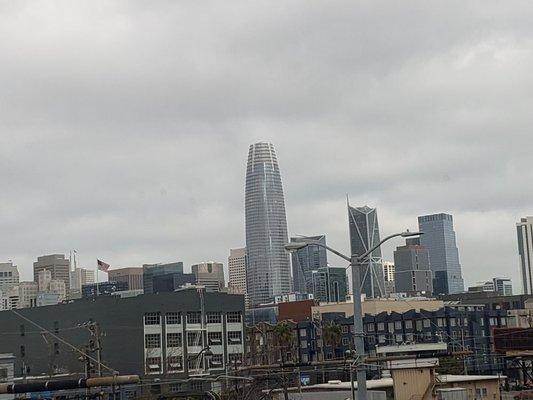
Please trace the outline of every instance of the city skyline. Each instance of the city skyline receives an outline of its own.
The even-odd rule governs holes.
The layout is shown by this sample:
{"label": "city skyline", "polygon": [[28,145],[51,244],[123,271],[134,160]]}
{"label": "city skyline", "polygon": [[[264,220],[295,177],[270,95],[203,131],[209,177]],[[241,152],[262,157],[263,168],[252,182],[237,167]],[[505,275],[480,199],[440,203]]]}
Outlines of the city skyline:
{"label": "city skyline", "polygon": [[[511,7],[501,4],[479,5],[418,3],[399,7],[354,2],[261,4],[212,5],[160,3],[149,7],[111,2],[95,8],[73,3],[65,7],[36,4],[29,8],[18,2],[4,8],[0,20],[4,29],[0,44],[4,56],[1,101],[0,165],[5,190],[0,201],[0,221],[7,233],[0,244],[0,261],[14,260],[24,281],[31,279],[31,267],[37,256],[79,250],[79,266],[92,268],[99,257],[114,266],[139,266],[145,263],[183,261],[186,268],[201,260],[226,260],[228,249],[245,245],[242,188],[248,144],[262,140],[273,142],[282,163],[289,234],[326,234],[330,245],[348,252],[349,246],[344,199],[347,192],[354,204],[369,204],[379,209],[381,235],[408,228],[416,230],[416,216],[441,212],[453,214],[466,285],[507,272],[519,292],[520,278],[515,222],[533,213],[530,159],[531,91],[521,89],[531,87],[533,28],[523,20],[531,7],[524,3]],[[390,261],[398,240],[383,248],[383,258]],[[345,265],[332,256],[331,265]]]}

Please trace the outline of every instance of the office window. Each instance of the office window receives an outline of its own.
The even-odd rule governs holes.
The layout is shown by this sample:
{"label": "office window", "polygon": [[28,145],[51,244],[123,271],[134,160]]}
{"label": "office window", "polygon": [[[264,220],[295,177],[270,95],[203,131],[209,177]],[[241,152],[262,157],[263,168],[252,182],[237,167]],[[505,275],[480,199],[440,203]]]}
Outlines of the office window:
{"label": "office window", "polygon": [[242,335],[241,331],[228,331],[227,336],[228,334],[228,344],[241,344],[242,342]]}
{"label": "office window", "polygon": [[222,320],[221,313],[217,312],[210,312],[208,313],[207,314],[207,323],[210,324],[218,324],[222,322]]}
{"label": "office window", "polygon": [[146,313],[144,316],[144,321],[145,325],[159,325],[160,323],[160,315],[161,314],[153,312],[155,313]]}
{"label": "office window", "polygon": [[161,339],[160,334],[146,334],[145,337],[145,348],[160,348],[161,346]]}
{"label": "office window", "polygon": [[176,333],[172,332],[174,333],[167,333],[167,347],[181,347],[182,345],[182,334],[180,333]]}
{"label": "office window", "polygon": [[226,319],[228,323],[241,323],[242,319],[242,316],[240,311],[238,312],[228,312],[226,315]]}
{"label": "office window", "polygon": [[181,324],[181,313],[179,312],[170,312],[166,314],[166,324],[171,325],[177,325]]}
{"label": "office window", "polygon": [[182,356],[169,356],[167,359],[168,371],[170,372],[179,371],[183,369],[183,360]]}
{"label": "office window", "polygon": [[222,345],[222,332],[209,332],[208,335],[208,344],[211,345]]}
{"label": "office window", "polygon": [[201,316],[202,318],[201,312],[188,312],[187,315],[187,324],[201,324]]}
{"label": "office window", "polygon": [[187,344],[189,347],[194,346],[202,346],[202,335],[200,331],[196,331],[192,332],[187,332]]}
{"label": "office window", "polygon": [[160,357],[147,357],[146,360],[146,365],[148,372],[160,372],[161,370],[161,361]]}
{"label": "office window", "polygon": [[210,360],[209,361],[209,367],[212,368],[222,368],[223,366],[223,355],[221,354],[213,354]]}

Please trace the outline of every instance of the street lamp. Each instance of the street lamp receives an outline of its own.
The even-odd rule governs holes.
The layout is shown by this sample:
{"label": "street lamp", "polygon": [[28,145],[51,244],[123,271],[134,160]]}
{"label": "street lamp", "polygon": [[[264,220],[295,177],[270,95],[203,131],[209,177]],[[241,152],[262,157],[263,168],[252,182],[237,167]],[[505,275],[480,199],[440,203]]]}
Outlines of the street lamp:
{"label": "street lamp", "polygon": [[[322,243],[312,240],[308,240],[304,237],[302,241],[288,243],[284,246],[287,251],[292,252],[299,250],[310,245],[314,245],[324,248],[329,251],[350,263],[349,267],[352,267],[352,285],[353,289],[354,325],[355,349],[358,356],[357,361],[357,386],[358,400],[367,400],[366,373],[363,365],[364,359],[364,338],[363,321],[361,297],[360,270],[362,262],[386,241],[396,237],[407,237],[420,236],[424,232],[411,232],[408,230],[403,232],[393,234],[386,237],[362,255],[353,254],[349,257],[338,251]],[[353,400],[355,400],[355,394],[352,393]]]}

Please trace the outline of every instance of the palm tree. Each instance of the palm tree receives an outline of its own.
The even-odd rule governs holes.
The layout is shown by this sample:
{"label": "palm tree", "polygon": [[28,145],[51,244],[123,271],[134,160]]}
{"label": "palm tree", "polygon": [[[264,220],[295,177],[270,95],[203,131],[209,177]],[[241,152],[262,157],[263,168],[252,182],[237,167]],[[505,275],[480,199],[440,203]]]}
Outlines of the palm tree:
{"label": "palm tree", "polygon": [[293,343],[294,336],[294,324],[289,321],[280,321],[273,328],[275,339],[277,346],[280,349],[281,361],[283,365],[285,362],[285,358],[287,351]]}
{"label": "palm tree", "polygon": [[323,324],[322,331],[323,343],[323,347],[328,346],[332,346],[335,357],[336,358],[337,347],[338,347],[341,341],[342,335],[342,329],[340,325],[333,321],[329,321]]}

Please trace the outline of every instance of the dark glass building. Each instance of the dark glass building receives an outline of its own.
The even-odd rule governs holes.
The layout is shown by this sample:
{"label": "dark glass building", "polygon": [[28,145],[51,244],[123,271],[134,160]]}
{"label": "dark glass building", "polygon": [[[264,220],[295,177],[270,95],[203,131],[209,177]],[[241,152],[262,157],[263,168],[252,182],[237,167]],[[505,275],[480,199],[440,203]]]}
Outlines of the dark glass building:
{"label": "dark glass building", "polygon": [[[361,255],[380,242],[379,228],[377,214],[377,209],[366,206],[362,207],[354,207],[348,206],[351,249],[351,253],[357,255]],[[385,287],[382,264],[382,256],[380,248],[374,250],[365,262],[361,266],[360,274],[361,280],[361,291],[368,297],[385,297]]]}
{"label": "dark glass building", "polygon": [[347,287],[347,281],[346,268],[342,267],[332,267],[328,266],[326,267],[322,267],[317,270],[312,272],[312,282],[314,299],[318,300],[321,302],[345,302],[348,290]]}
{"label": "dark glass building", "polygon": [[174,273],[183,274],[183,262],[174,262],[176,263],[158,264],[143,264],[143,284],[144,294],[150,294],[154,293],[153,285],[153,281],[155,277]]}
{"label": "dark glass building", "polygon": [[[325,248],[315,245],[309,245],[292,253],[292,264],[294,291],[301,293],[313,293],[312,273],[322,267],[327,267],[327,252]],[[326,245],[326,239],[325,235],[316,236],[303,238],[290,238],[291,242],[298,242],[310,240]]]}

